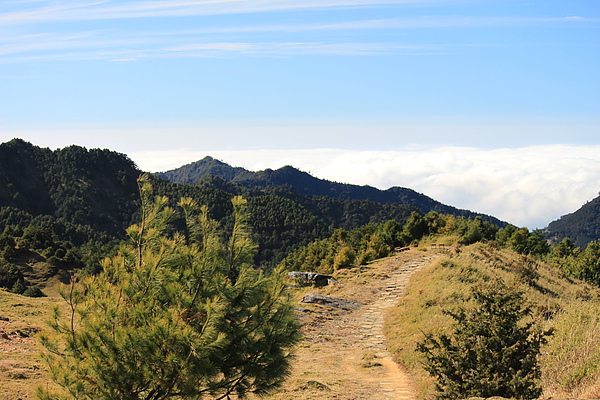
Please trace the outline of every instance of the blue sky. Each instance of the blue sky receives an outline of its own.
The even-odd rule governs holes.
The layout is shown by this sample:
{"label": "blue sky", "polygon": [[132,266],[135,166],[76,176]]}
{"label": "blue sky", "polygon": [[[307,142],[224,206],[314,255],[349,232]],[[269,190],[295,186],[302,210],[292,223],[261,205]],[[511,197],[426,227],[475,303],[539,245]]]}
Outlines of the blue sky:
{"label": "blue sky", "polygon": [[5,0],[0,3],[0,141],[19,137],[41,146],[56,148],[74,144],[126,152],[145,170],[157,171],[176,167],[207,155],[218,156],[228,163],[254,169],[292,164],[324,178],[381,187],[408,186],[452,205],[490,213],[522,226],[541,227],[596,196],[600,188],[600,9],[599,1],[483,0],[303,0],[177,0],[145,1]]}

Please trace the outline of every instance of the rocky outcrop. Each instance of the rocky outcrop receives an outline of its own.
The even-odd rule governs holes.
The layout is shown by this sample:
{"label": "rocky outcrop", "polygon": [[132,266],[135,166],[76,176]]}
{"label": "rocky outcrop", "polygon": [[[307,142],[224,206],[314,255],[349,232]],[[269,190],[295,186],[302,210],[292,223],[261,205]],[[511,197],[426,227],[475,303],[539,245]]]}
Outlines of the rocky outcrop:
{"label": "rocky outcrop", "polygon": [[288,273],[289,278],[292,279],[298,280],[304,283],[311,284],[318,286],[322,286],[326,285],[333,279],[332,275],[323,274],[311,272],[303,272],[293,271]]}

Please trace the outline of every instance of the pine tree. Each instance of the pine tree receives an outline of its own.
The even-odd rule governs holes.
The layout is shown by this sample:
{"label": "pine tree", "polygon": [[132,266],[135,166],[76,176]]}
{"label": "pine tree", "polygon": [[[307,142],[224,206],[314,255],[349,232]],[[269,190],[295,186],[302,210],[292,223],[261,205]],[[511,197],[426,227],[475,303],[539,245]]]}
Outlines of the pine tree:
{"label": "pine tree", "polygon": [[429,335],[417,346],[417,350],[425,354],[424,368],[435,378],[439,398],[448,399],[501,396],[506,398],[529,399],[537,398],[542,393],[539,385],[540,371],[537,359],[540,353],[540,348],[549,332],[541,332],[532,321],[521,323],[522,319],[531,315],[531,310],[525,306],[521,292],[506,287],[502,281],[498,281],[472,289],[475,308],[470,309],[463,307],[454,312],[445,312],[456,321],[452,334]]}
{"label": "pine tree", "polygon": [[167,206],[168,198],[162,197],[152,198],[152,189],[145,179],[141,179],[142,217],[140,224],[128,228],[129,241],[121,246],[119,254],[103,261],[103,272],[74,282],[62,292],[71,312],[65,318],[57,310],[51,326],[54,333],[41,337],[53,379],[66,390],[60,396],[39,390],[39,397],[43,399],[71,398],[90,399],[154,400],[172,398],[229,398],[232,394],[241,397],[250,392],[261,394],[277,388],[289,372],[290,350],[299,337],[291,303],[286,296],[284,276],[279,270],[268,276],[250,265],[255,247],[250,240],[244,199],[234,197],[235,227],[226,243],[217,223],[208,217],[207,207],[199,207],[190,199],[182,199],[179,204],[186,220],[185,234],[174,232],[169,225],[177,211]]}

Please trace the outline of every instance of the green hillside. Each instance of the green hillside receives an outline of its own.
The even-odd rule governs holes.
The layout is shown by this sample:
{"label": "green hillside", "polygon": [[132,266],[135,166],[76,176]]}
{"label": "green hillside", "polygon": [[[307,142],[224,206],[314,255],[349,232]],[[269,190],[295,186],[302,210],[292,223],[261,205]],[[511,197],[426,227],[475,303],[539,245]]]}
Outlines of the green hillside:
{"label": "green hillside", "polygon": [[[23,275],[22,271],[33,268],[26,255],[34,251],[38,261],[52,264],[47,275],[61,271],[84,268],[91,273],[99,270],[98,260],[109,254],[114,245],[125,238],[125,229],[139,218],[139,197],[137,179],[142,173],[126,155],[107,150],[91,149],[75,146],[54,150],[39,147],[19,139],[0,144],[0,269],[5,277],[0,285],[21,293],[34,282]],[[274,266],[291,251],[316,239],[328,237],[337,228],[353,229],[369,223],[378,223],[393,219],[402,224],[416,209],[407,205],[383,204],[366,200],[347,200],[321,196],[304,196],[288,186],[249,189],[214,176],[208,176],[193,185],[173,183],[158,177],[151,177],[156,194],[169,197],[173,207],[181,197],[192,197],[197,203],[207,205],[210,215],[227,229],[232,223],[230,199],[237,194],[248,198],[254,241],[259,245],[255,263],[266,268]],[[175,228],[181,227],[181,216]]]}
{"label": "green hillside", "polygon": [[600,196],[585,204],[574,212],[563,216],[558,220],[551,222],[545,230],[546,236],[554,242],[559,242],[565,238],[570,238],[573,243],[578,247],[584,248],[591,241],[600,239]]}
{"label": "green hillside", "polygon": [[[112,236],[122,236],[123,229],[130,224],[137,209],[137,187],[135,181],[140,172],[127,156],[112,151],[96,149],[89,150],[78,146],[71,146],[54,151],[38,147],[18,139],[0,145],[0,206],[3,212],[0,224],[7,225],[25,218],[36,218],[41,219],[45,216],[53,217],[65,232],[65,238],[79,244],[90,239],[93,235],[106,234]],[[95,233],[83,232],[81,227],[90,227]]]}
{"label": "green hillside", "polygon": [[[207,232],[223,232],[217,239],[225,245],[233,237],[234,225],[232,197],[240,195],[247,199],[248,223],[253,232],[244,231],[235,243],[244,243],[246,264],[267,269],[278,264],[281,269],[318,272],[332,275],[338,282],[329,289],[360,305],[359,292],[366,298],[380,294],[366,286],[371,280],[384,279],[394,270],[376,271],[371,261],[393,255],[397,249],[411,246],[413,255],[423,250],[438,258],[415,275],[407,294],[386,320],[388,347],[416,379],[421,399],[432,398],[435,383],[422,369],[423,358],[415,347],[425,336],[452,332],[451,312],[473,306],[472,293],[480,286],[493,284],[501,292],[523,298],[533,313],[520,322],[544,331],[554,330],[538,357],[541,389],[533,388],[530,394],[540,391],[549,396],[592,398],[599,395],[600,367],[599,331],[600,293],[600,242],[590,242],[585,249],[578,249],[567,239],[549,246],[541,232],[508,225],[499,226],[479,216],[472,218],[430,211],[424,214],[415,207],[399,204],[301,194],[290,185],[250,187],[208,174],[193,184],[179,184],[146,174],[145,200],[158,195],[169,198],[158,202],[171,222],[159,231],[149,226],[147,235],[164,234],[161,240],[153,236],[155,250],[166,257],[161,246],[169,243],[176,248],[189,245],[182,238],[203,239],[190,229],[177,202],[184,196],[206,205],[210,216],[218,221],[222,229],[206,224]],[[36,296],[33,284],[68,282],[70,272],[82,268],[90,272],[84,280],[100,286],[122,281],[103,278],[115,268],[98,275],[98,257],[109,256],[116,266],[135,252],[135,245],[121,246],[119,255],[111,247],[124,237],[124,225],[139,218],[137,196],[139,171],[127,157],[107,150],[88,150],[75,146],[51,152],[17,140],[0,146],[19,168],[3,162],[0,176],[6,187],[0,205],[2,232],[0,236],[0,274],[2,285],[13,292]],[[50,315],[48,299],[27,299],[28,310],[19,310],[20,297],[0,290],[0,301],[11,305],[3,339],[12,346],[0,371],[0,383],[20,393],[32,393],[19,379],[43,382],[49,376],[37,357],[20,355],[37,347],[31,336],[41,329],[28,314]],[[144,274],[132,276],[175,298],[185,291],[162,286],[160,275],[180,284],[176,271],[150,263],[148,267],[158,279],[146,279]],[[174,322],[195,323],[208,315],[199,311],[194,314],[173,313]],[[487,357],[458,372],[472,374],[493,362]],[[313,317],[328,320],[345,313],[326,311]],[[242,325],[253,320],[252,310],[244,309],[242,302],[239,310],[245,315]],[[252,245],[245,247],[248,238],[258,245],[255,259],[251,262]],[[370,354],[367,368],[377,368],[377,354]],[[226,289],[237,305],[237,294],[235,285]],[[125,321],[132,304],[122,303]],[[291,297],[307,291],[303,283],[297,292],[288,292]],[[16,341],[26,327],[29,340]],[[200,247],[193,246],[184,252],[192,256]],[[217,250],[214,255],[219,259],[229,253]],[[192,265],[205,266],[201,259],[193,259]],[[150,296],[158,310],[162,303]],[[146,232],[141,224],[132,231]],[[27,201],[18,203],[19,196],[27,196]],[[252,274],[260,274],[260,269],[251,268]],[[176,257],[172,260],[185,261],[188,257]],[[537,386],[538,375],[530,376]],[[325,392],[316,400],[329,398]],[[32,195],[39,191],[38,202]],[[97,204],[112,201],[112,205]]]}

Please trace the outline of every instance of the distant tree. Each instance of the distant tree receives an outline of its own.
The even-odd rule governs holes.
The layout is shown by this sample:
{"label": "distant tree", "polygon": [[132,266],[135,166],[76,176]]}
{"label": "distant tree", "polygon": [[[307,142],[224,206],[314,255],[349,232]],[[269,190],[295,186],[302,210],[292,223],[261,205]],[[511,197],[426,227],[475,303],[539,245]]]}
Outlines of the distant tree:
{"label": "distant tree", "polygon": [[8,234],[5,228],[5,232],[0,235],[0,259],[9,260],[15,255],[16,251],[16,243],[12,235]]}
{"label": "distant tree", "polygon": [[578,248],[573,243],[570,238],[564,238],[562,241],[552,247],[552,255],[558,257],[567,257],[575,255]]}
{"label": "distant tree", "polygon": [[355,251],[350,247],[346,245],[340,247],[334,259],[333,264],[334,269],[344,268],[348,267],[355,261],[356,255]]}
{"label": "distant tree", "polygon": [[21,293],[25,289],[24,278],[22,272],[14,265],[7,262],[3,260],[0,260],[0,287],[10,290],[16,293]]}
{"label": "distant tree", "polygon": [[403,228],[402,234],[405,239],[406,243],[403,244],[408,244],[412,241],[421,239],[427,232],[428,229],[427,220],[424,219],[422,215],[417,212],[413,211],[407,221]]}
{"label": "distant tree", "polygon": [[498,230],[497,226],[496,226],[490,222],[483,220],[479,215],[473,219],[469,219],[462,217],[458,218],[459,223],[458,224],[462,228],[458,230],[461,236],[459,243],[465,245],[471,244],[476,242],[489,240],[494,238]]}
{"label": "distant tree", "polygon": [[543,233],[539,230],[535,230],[531,232],[526,227],[518,228],[512,225],[508,225],[508,226],[497,231],[496,236],[496,240],[500,246],[508,247],[521,254],[527,255],[542,256],[550,252],[550,247],[546,241]]}
{"label": "distant tree", "polygon": [[506,287],[502,281],[498,280],[473,289],[474,308],[463,307],[454,312],[446,311],[455,321],[452,334],[427,335],[424,341],[418,344],[417,350],[425,355],[424,368],[437,380],[438,398],[447,399],[456,399],[472,397],[489,397],[496,396],[521,399],[535,399],[542,393],[539,385],[540,371],[538,364],[540,348],[549,332],[541,332],[533,322],[520,322],[532,313],[525,304],[521,292]]}
{"label": "distant tree", "polygon": [[57,238],[50,228],[43,228],[32,226],[30,226],[25,229],[22,237],[19,242],[19,246],[27,249],[42,250],[49,248],[55,247]]}
{"label": "distant tree", "polygon": [[582,252],[578,254],[574,262],[574,265],[572,269],[572,273],[576,278],[584,280],[600,287],[600,240],[590,242]]}
{"label": "distant tree", "polygon": [[511,238],[516,231],[517,227],[509,224],[505,227],[498,230],[496,234],[496,241],[500,246],[505,247],[509,247],[509,242]]}
{"label": "distant tree", "polygon": [[436,234],[440,232],[445,226],[447,221],[444,216],[434,211],[429,211],[424,217],[427,224],[427,232],[431,234]]}
{"label": "distant tree", "polygon": [[[244,199],[234,198],[235,225],[226,242],[216,222],[210,219],[206,207],[199,208],[189,197],[179,202],[186,220],[185,234],[173,233],[168,227],[176,214],[174,209],[167,206],[168,199],[161,196],[152,200],[150,185],[143,178],[141,182],[142,206],[141,222],[128,228],[129,241],[121,246],[118,254],[104,260],[102,273],[73,283],[62,293],[71,313],[64,319],[56,310],[51,334],[41,337],[53,379],[64,388],[67,398],[88,399],[175,399],[211,397],[222,400],[234,394],[242,397],[248,393],[264,394],[278,387],[289,372],[290,349],[299,336],[291,302],[286,296],[284,275],[278,270],[267,276],[250,265],[255,247],[249,237]],[[54,399],[58,396],[39,389],[40,399]]]}

